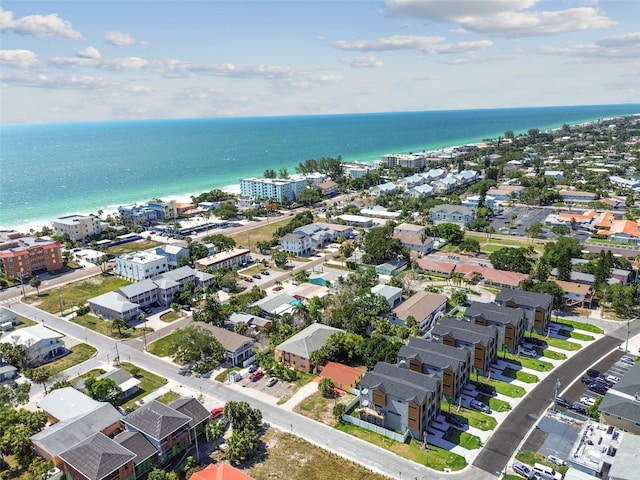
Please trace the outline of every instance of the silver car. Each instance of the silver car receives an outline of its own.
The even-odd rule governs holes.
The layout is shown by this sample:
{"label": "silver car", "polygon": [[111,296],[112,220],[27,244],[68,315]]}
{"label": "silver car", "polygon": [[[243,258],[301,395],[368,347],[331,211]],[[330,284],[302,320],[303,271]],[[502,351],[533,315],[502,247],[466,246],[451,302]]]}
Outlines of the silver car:
{"label": "silver car", "polygon": [[515,461],[512,466],[512,469],[518,474],[530,480],[534,478],[534,474],[532,468],[525,464],[517,461]]}

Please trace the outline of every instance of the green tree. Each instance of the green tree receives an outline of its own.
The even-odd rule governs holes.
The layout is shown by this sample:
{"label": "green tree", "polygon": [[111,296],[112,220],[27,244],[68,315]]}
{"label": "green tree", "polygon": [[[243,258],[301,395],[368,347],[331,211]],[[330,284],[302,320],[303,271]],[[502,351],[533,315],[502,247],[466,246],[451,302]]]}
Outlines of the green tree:
{"label": "green tree", "polygon": [[320,381],[318,385],[318,389],[321,394],[325,397],[329,397],[334,395],[334,390],[335,386],[333,381],[329,378],[324,377]]}
{"label": "green tree", "polygon": [[39,287],[40,287],[42,283],[40,278],[36,275],[37,276],[33,276],[29,281],[30,286],[34,288],[36,288],[38,297],[39,295]]}
{"label": "green tree", "polygon": [[336,420],[336,421],[340,421],[347,410],[346,405],[342,403],[337,403],[333,408],[333,412],[332,410],[333,415]]}
{"label": "green tree", "polygon": [[217,292],[210,292],[205,295],[203,304],[198,308],[194,309],[193,314],[193,320],[197,322],[202,322],[209,323],[215,326],[224,327],[224,324],[227,317],[224,312],[224,310],[218,298]]}
{"label": "green tree", "polygon": [[31,384],[28,381],[23,383],[14,383],[16,384],[6,383],[0,384],[0,409],[9,408],[14,408],[28,403]]}
{"label": "green tree", "polygon": [[188,247],[190,259],[193,261],[195,261],[206,257],[210,254],[207,248],[204,244],[194,241],[189,243]]}
{"label": "green tree", "polygon": [[279,178],[283,179],[287,179],[289,176],[287,168],[280,168],[279,173]]}
{"label": "green tree", "polygon": [[457,306],[463,304],[467,302],[467,295],[465,291],[463,290],[455,290],[451,295],[450,299],[453,304]]}
{"label": "green tree", "polygon": [[46,395],[47,392],[47,388],[46,384],[51,377],[51,371],[45,368],[36,368],[26,372],[28,377],[35,383],[41,384]]}
{"label": "green tree", "polygon": [[307,188],[298,193],[297,198],[298,203],[311,206],[313,204],[320,202],[322,199],[322,191],[318,188]]}
{"label": "green tree", "polygon": [[224,410],[224,417],[230,421],[234,430],[243,430],[247,429],[254,430],[260,426],[262,422],[262,412],[258,409],[254,409],[245,401],[230,401],[226,403]]}
{"label": "green tree", "polygon": [[543,230],[544,226],[541,222],[535,222],[529,226],[526,231],[529,238],[537,238]]}
{"label": "green tree", "polygon": [[119,336],[122,336],[122,330],[123,328],[127,328],[127,323],[125,319],[121,318],[116,318],[112,320],[111,327],[111,329],[112,333],[114,328],[117,329]]}
{"label": "green tree", "polygon": [[206,431],[206,436],[209,441],[214,440],[221,438],[224,434],[226,430],[226,422],[220,419],[216,419],[211,421],[207,424]]}
{"label": "green tree", "polygon": [[298,284],[307,282],[308,281],[310,277],[310,273],[306,270],[302,269],[295,273],[292,277]]}
{"label": "green tree", "polygon": [[594,404],[592,405],[587,407],[587,415],[592,418],[594,419],[598,419],[599,417],[599,413],[600,407],[603,397],[599,396],[597,396]]}
{"label": "green tree", "polygon": [[501,270],[512,271],[522,273],[530,273],[533,266],[534,260],[535,250],[531,247],[504,247],[496,250],[489,254],[489,258],[494,268]]}
{"label": "green tree", "polygon": [[247,457],[258,448],[260,441],[259,437],[255,430],[248,429],[238,430],[234,429],[232,435],[227,441],[227,449],[225,452],[225,458],[234,462]]}
{"label": "green tree", "polygon": [[225,355],[225,349],[215,337],[209,331],[194,325],[175,330],[169,346],[174,358],[180,361],[187,362],[195,362],[196,366],[194,369],[202,367],[206,371],[210,370],[223,360]]}
{"label": "green tree", "polygon": [[265,254],[270,251],[272,246],[271,242],[261,240],[261,241],[256,242],[255,246],[258,251],[263,254]]}
{"label": "green tree", "polygon": [[117,385],[115,381],[109,378],[97,379],[91,377],[85,380],[85,387],[89,396],[95,400],[110,403],[115,407],[121,406],[122,401],[123,390]]}
{"label": "green tree", "polygon": [[363,246],[365,253],[363,260],[366,263],[378,265],[402,254],[402,245],[399,239],[393,238],[393,227],[390,223],[382,227],[372,229],[366,234]]}
{"label": "green tree", "polygon": [[464,233],[461,228],[457,224],[444,222],[436,226],[438,236],[444,238],[452,245],[459,245],[463,241],[464,237]]}
{"label": "green tree", "polygon": [[572,258],[580,258],[582,249],[580,242],[575,237],[561,237],[555,242],[550,242],[546,244],[542,257],[552,268],[556,268],[558,272],[557,276],[559,280],[568,281],[571,279],[572,264]]}
{"label": "green tree", "polygon": [[271,258],[277,267],[282,268],[286,268],[286,267],[288,263],[288,255],[287,253],[283,251],[278,249],[274,249],[271,253]]}
{"label": "green tree", "polygon": [[215,234],[213,235],[206,236],[203,240],[204,243],[209,243],[214,245],[217,252],[227,251],[235,248],[236,244],[235,240],[232,238],[222,234]]}
{"label": "green tree", "polygon": [[273,169],[268,169],[264,171],[263,176],[265,178],[269,179],[273,179],[277,178],[277,174],[275,170]]}
{"label": "green tree", "polygon": [[154,469],[147,475],[147,480],[180,480],[180,478],[176,472],[168,472],[164,470],[160,469]]}

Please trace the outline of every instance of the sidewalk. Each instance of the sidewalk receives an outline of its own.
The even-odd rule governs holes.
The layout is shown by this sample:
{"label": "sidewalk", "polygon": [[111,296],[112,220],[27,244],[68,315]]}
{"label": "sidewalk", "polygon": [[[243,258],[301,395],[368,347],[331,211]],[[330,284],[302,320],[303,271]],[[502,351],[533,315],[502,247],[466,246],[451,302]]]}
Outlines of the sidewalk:
{"label": "sidewalk", "polygon": [[295,406],[303,400],[314,393],[318,391],[318,383],[315,378],[314,380],[308,383],[303,386],[288,399],[281,407],[287,410],[292,411]]}

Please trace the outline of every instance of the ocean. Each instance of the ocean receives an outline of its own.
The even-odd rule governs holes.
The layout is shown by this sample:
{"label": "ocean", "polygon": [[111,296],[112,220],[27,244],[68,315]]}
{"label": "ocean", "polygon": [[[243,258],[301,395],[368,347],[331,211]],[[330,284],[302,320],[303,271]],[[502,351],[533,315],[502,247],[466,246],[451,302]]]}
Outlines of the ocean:
{"label": "ocean", "polygon": [[238,184],[242,177],[261,176],[265,169],[287,167],[292,174],[297,164],[311,158],[342,156],[343,160],[366,162],[378,160],[382,154],[428,151],[502,136],[507,129],[519,133],[535,128],[543,130],[617,116],[640,113],[640,104],[415,112],[309,116],[264,117],[2,125],[0,132],[0,228],[20,228],[26,225],[48,225],[51,219],[65,214],[110,211],[119,205],[144,202],[152,198],[180,198],[217,188],[228,188]]}

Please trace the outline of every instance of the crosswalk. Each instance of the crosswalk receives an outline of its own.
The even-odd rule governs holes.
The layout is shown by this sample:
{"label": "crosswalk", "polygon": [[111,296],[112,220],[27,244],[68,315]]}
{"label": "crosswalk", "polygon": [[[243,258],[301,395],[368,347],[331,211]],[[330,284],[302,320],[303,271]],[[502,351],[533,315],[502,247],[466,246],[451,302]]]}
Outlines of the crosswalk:
{"label": "crosswalk", "polygon": [[16,296],[14,297],[2,299],[0,301],[0,305],[9,307],[14,304],[20,302],[20,296]]}

